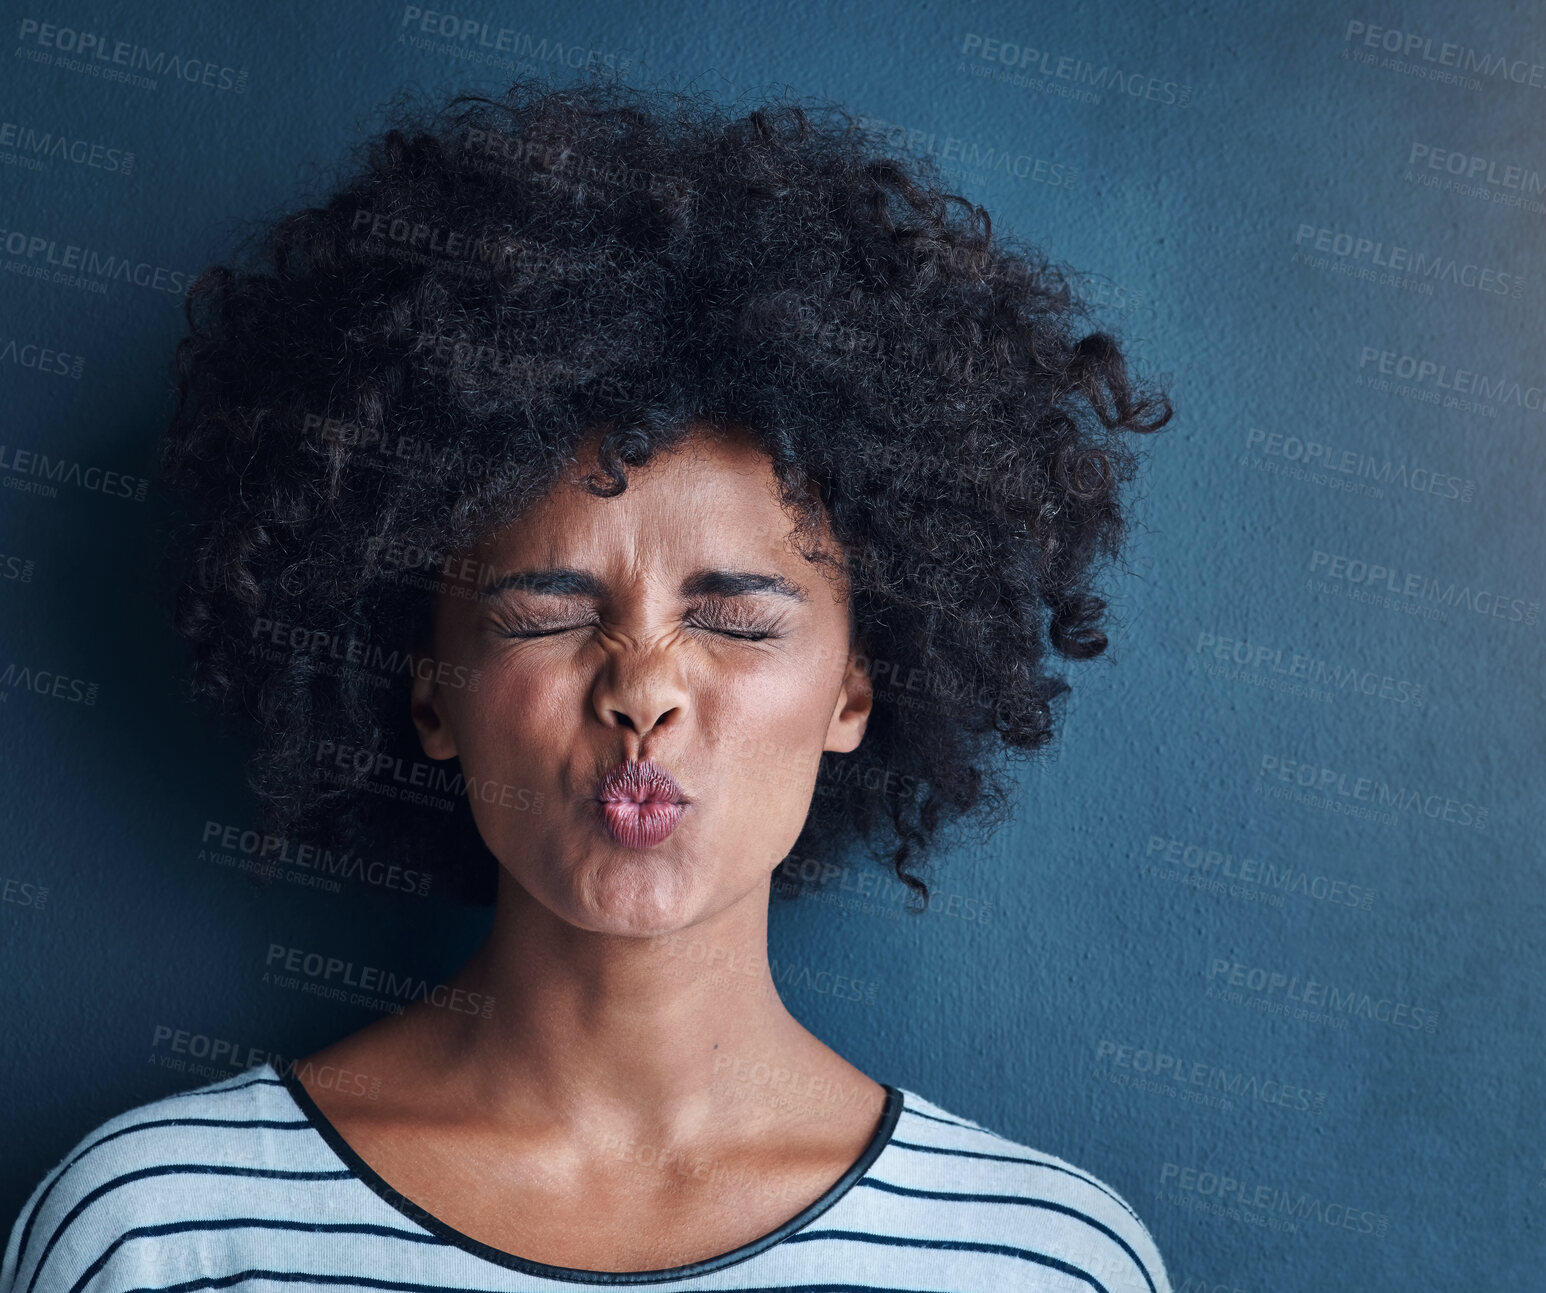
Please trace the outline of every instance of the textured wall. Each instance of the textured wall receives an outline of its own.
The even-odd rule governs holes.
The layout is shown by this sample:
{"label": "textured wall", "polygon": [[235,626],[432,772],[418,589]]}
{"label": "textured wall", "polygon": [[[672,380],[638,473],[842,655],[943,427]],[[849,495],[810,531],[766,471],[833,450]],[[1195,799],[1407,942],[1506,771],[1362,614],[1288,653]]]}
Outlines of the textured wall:
{"label": "textured wall", "polygon": [[[1107,657],[1068,669],[1074,692],[1056,754],[1025,771],[1017,820],[987,847],[962,848],[939,874],[940,905],[920,921],[857,891],[776,912],[772,951],[782,965],[847,973],[877,987],[856,1003],[790,980],[789,1008],[863,1069],[1093,1170],[1125,1194],[1152,1228],[1178,1289],[1468,1288],[1522,1285],[1543,1254],[1535,1206],[1546,1194],[1541,1078],[1542,752],[1542,295],[1546,223],[1546,16],[1533,4],[1385,6],[881,4],[500,3],[456,0],[453,17],[506,30],[556,78],[576,50],[627,62],[629,79],[737,94],[780,86],[832,98],[942,160],[1005,227],[1106,278],[1105,317],[1174,388],[1179,417],[1152,445],[1129,559],[1106,582],[1117,617]],[[476,37],[427,38],[399,4],[208,4],[8,6],[0,132],[0,382],[6,410],[0,478],[0,722],[4,723],[0,948],[7,1018],[1,1215],[88,1127],[133,1103],[232,1071],[175,1069],[166,1029],[294,1056],[373,1017],[261,982],[273,941],[443,976],[476,944],[484,919],[424,898],[250,884],[200,855],[207,823],[251,824],[236,750],[179,696],[179,649],[151,583],[166,519],[152,470],[179,318],[178,278],[225,254],[246,221],[293,203],[400,86],[497,88]],[[129,42],[164,62],[149,86],[103,78],[28,20]],[[27,493],[29,451],[131,477]],[[53,276],[71,244],[142,267],[143,282]]]}

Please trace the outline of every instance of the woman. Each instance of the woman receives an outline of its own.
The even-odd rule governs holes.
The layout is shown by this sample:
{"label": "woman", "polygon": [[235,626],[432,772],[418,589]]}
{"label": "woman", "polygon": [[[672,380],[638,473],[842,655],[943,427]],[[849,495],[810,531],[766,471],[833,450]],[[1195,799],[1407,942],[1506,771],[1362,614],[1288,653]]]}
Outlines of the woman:
{"label": "woman", "polygon": [[[516,86],[499,102],[469,97],[385,133],[329,201],[276,224],[254,269],[209,271],[192,294],[166,469],[197,512],[179,614],[200,689],[253,717],[260,748],[254,781],[277,832],[432,872],[440,889],[496,908],[489,938],[452,982],[313,1055],[144,1105],[96,1129],[40,1185],[13,1229],[0,1289],[222,1288],[267,1281],[385,1288],[530,1289],[643,1282],[665,1288],[1097,1289],[1157,1293],[1169,1288],[1154,1241],[1124,1201],[1093,1176],[861,1072],[793,1020],[775,992],[765,947],[773,874],[790,854],[835,859],[860,842],[925,900],[918,868],[950,823],[1007,809],[989,756],[1044,746],[1064,681],[1042,669],[1048,648],[1081,659],[1105,648],[1090,573],[1121,541],[1118,486],[1136,466],[1125,436],[1164,425],[1167,401],[1134,388],[1111,337],[1082,334],[1070,283],[1033,250],[1004,244],[979,208],[941,191],[926,163],[883,156],[840,114],[773,105],[744,117],[600,84],[558,92]],[[372,793],[380,769],[404,762],[455,778],[454,812]],[[884,767],[878,791],[852,770]]]}

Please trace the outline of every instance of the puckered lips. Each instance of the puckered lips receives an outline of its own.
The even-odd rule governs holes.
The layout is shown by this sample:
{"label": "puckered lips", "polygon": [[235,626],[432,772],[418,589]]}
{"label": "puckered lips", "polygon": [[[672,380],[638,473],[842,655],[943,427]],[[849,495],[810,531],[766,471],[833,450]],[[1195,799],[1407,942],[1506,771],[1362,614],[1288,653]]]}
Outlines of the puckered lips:
{"label": "puckered lips", "polygon": [[660,843],[673,832],[684,814],[689,802],[676,781],[669,772],[651,760],[618,763],[598,780],[595,794],[603,824],[615,842],[627,848],[647,849]]}

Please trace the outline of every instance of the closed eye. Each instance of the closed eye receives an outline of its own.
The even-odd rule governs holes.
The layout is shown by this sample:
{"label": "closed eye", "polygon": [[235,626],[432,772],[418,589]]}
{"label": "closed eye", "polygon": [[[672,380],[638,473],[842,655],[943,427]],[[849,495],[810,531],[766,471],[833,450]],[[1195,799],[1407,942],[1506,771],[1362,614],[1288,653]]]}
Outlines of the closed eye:
{"label": "closed eye", "polygon": [[[725,637],[750,641],[761,641],[774,635],[770,631],[756,631],[752,630],[738,631],[725,629],[704,627],[703,631],[712,632]],[[689,626],[697,628],[702,626]]]}
{"label": "closed eye", "polygon": [[[593,621],[573,625],[536,628],[516,628],[501,622],[498,627],[500,634],[506,638],[521,639],[542,638],[594,627]],[[743,641],[761,641],[778,635],[771,629],[734,629],[710,625],[689,625],[689,627],[721,636]]]}
{"label": "closed eye", "polygon": [[696,608],[693,614],[704,623],[689,625],[729,638],[747,641],[760,641],[779,636],[779,623],[763,621],[768,627],[760,627],[751,616],[743,616],[735,613],[736,608],[727,608],[711,602]]}
{"label": "closed eye", "polygon": [[591,626],[587,624],[537,630],[514,630],[501,628],[501,635],[510,638],[536,638],[552,636]]}

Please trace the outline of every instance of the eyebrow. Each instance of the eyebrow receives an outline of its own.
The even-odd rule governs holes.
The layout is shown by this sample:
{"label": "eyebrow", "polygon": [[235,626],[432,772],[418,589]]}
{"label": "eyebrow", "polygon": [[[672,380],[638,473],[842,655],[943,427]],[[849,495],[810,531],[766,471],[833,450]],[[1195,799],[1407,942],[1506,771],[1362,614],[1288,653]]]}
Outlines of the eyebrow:
{"label": "eyebrow", "polygon": [[[478,594],[480,599],[492,598],[512,589],[539,595],[602,598],[608,594],[606,584],[591,572],[568,568],[543,568],[509,573],[494,578]],[[710,569],[695,572],[683,581],[680,592],[687,597],[732,597],[770,592],[802,603],[808,600],[803,588],[781,575],[757,572]]]}

